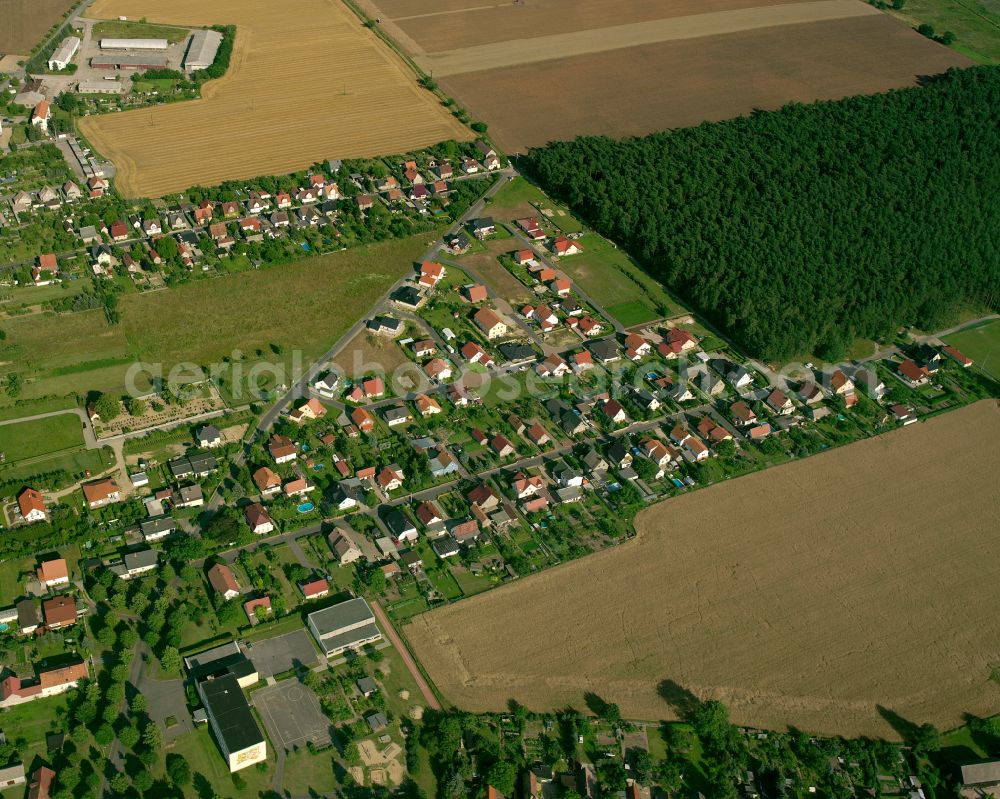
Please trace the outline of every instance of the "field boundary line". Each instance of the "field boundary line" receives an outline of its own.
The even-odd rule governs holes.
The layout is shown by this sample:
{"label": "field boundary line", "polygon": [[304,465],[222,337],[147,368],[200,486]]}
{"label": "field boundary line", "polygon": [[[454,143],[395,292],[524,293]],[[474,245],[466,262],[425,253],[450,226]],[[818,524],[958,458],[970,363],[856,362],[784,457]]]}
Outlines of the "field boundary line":
{"label": "field boundary line", "polygon": [[522,39],[504,41],[422,55],[415,59],[423,71],[439,77],[478,72],[673,41],[716,36],[760,29],[857,17],[881,15],[878,10],[857,0],[815,0],[776,6],[755,7],[714,12]]}

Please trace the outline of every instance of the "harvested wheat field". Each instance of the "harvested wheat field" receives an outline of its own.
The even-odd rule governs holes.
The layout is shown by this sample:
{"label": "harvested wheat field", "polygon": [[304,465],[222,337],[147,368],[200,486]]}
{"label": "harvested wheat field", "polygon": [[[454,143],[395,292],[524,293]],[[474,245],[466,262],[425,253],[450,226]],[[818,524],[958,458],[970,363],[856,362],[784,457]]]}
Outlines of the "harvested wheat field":
{"label": "harvested wheat field", "polygon": [[1000,404],[987,400],[913,427],[680,497],[647,509],[637,518],[637,540],[416,618],[404,630],[428,673],[449,700],[467,710],[500,710],[512,698],[536,710],[583,705],[585,691],[617,703],[628,718],[672,718],[672,708],[659,694],[667,680],[701,696],[725,700],[736,722],[774,728],[790,725],[821,733],[896,735],[879,711],[879,705],[909,720],[948,727],[960,723],[963,713],[992,714],[1000,708],[991,672],[1000,662],[1000,629],[995,623],[1000,597],[994,587],[1000,579],[1000,491]]}
{"label": "harvested wheat field", "polygon": [[797,101],[838,98],[916,84],[921,77],[972,64],[969,59],[922,36],[860,0],[707,0],[627,0],[615,4],[590,0],[525,0],[524,4],[484,3],[479,0],[364,0],[370,12],[383,18],[387,31],[475,117],[490,123],[494,139],[510,153],[583,134],[634,135],[728,118]]}
{"label": "harvested wheat field", "polygon": [[52,26],[60,19],[73,4],[73,0],[0,0],[0,54],[28,54],[48,30]]}
{"label": "harvested wheat field", "polygon": [[229,179],[291,172],[327,158],[348,158],[403,152],[448,139],[469,139],[472,134],[422,89],[402,62],[353,16],[339,0],[292,0],[282,3],[247,3],[240,0],[225,0],[210,4],[189,0],[161,4],[143,0],[97,0],[87,15],[105,18],[125,15],[168,24],[188,25],[235,24],[238,29],[229,71],[223,78],[206,84],[199,100],[83,119],[79,127],[97,150],[114,161],[118,169],[116,188],[127,196],[157,196],[185,189],[193,184],[210,185]]}

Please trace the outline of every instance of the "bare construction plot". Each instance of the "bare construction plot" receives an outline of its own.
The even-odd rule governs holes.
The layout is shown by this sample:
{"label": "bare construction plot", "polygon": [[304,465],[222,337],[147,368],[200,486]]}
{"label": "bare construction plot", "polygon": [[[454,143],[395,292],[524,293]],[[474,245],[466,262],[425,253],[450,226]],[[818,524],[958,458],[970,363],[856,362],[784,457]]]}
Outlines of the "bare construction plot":
{"label": "bare construction plot", "polygon": [[159,196],[197,184],[206,185],[258,175],[288,173],[327,158],[348,158],[403,152],[451,138],[468,139],[472,135],[435,101],[431,94],[420,88],[406,66],[338,0],[290,0],[284,3],[250,3],[234,0],[205,4],[196,0],[181,0],[152,7],[148,0],[98,0],[87,12],[95,17],[148,17],[153,22],[182,25],[235,24],[238,32],[227,75],[204,86],[200,100],[81,119],[80,129],[100,153],[112,159],[118,168],[116,186],[124,195]]}
{"label": "bare construction plot", "polygon": [[997,592],[983,589],[1000,579],[1000,495],[995,488],[1000,466],[1000,405],[988,400],[916,426],[667,501],[639,514],[635,541],[415,618],[405,631],[419,659],[448,699],[467,710],[504,710],[510,697],[536,710],[583,705],[588,691],[619,704],[626,718],[670,719],[673,709],[660,693],[670,683],[729,704],[736,722],[779,729],[787,725],[824,733],[895,735],[878,706],[912,721],[955,726],[966,712],[985,715],[995,712],[996,685],[990,679],[1000,647]]}

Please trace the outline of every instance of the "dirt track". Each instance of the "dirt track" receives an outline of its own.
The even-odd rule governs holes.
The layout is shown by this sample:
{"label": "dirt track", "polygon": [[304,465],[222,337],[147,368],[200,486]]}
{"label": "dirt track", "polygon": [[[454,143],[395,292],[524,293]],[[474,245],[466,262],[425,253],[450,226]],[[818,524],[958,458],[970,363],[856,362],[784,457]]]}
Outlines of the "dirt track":
{"label": "dirt track", "polygon": [[1000,495],[995,482],[1000,469],[1000,405],[990,400],[913,427],[668,501],[640,514],[638,540],[419,617],[404,629],[416,654],[447,699],[468,710],[501,710],[511,697],[534,709],[581,706],[588,690],[618,704],[628,718],[671,718],[672,708],[659,694],[662,680],[728,702],[736,722],[779,728],[789,724],[817,732],[895,736],[877,707],[881,706],[911,721],[955,725],[965,712],[990,715],[998,710],[997,687],[988,679],[1000,652],[1000,630],[994,622],[998,608]]}
{"label": "dirt track", "polygon": [[814,0],[807,2],[710,12],[567,33],[563,32],[511,42],[501,42],[434,53],[416,58],[422,69],[438,77],[488,70],[631,48],[663,42],[708,37],[783,26],[863,16],[881,16],[879,11],[856,0]]}
{"label": "dirt track", "polygon": [[205,86],[201,100],[82,119],[80,129],[101,153],[113,159],[119,169],[116,186],[126,196],[159,196],[198,184],[205,185],[257,175],[287,173],[328,158],[347,158],[402,152],[450,138],[467,139],[472,135],[424,91],[401,61],[355,18],[339,0],[291,0],[278,4],[225,0],[207,5],[197,0],[176,0],[151,10],[148,0],[97,0],[87,16],[112,17],[120,14],[174,24],[236,24],[238,33],[230,68],[224,77]]}

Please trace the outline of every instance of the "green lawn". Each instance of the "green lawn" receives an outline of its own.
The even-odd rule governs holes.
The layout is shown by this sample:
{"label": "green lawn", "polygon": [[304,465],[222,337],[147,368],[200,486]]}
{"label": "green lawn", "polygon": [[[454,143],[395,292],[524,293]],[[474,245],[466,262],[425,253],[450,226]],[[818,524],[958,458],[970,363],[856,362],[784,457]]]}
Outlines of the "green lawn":
{"label": "green lawn", "polygon": [[7,463],[15,463],[26,459],[61,451],[84,445],[80,418],[73,414],[65,414],[43,419],[0,426],[0,448],[5,454]]}
{"label": "green lawn", "polygon": [[285,763],[283,787],[294,796],[302,796],[333,793],[337,785],[334,774],[333,750],[329,749],[319,752],[315,755],[310,754],[308,750],[304,748],[287,756]]}
{"label": "green lawn", "polygon": [[939,36],[948,30],[956,35],[952,48],[980,63],[989,64],[1000,64],[1000,2],[996,0],[907,0],[904,10],[890,13],[914,27],[924,23],[932,25]]}
{"label": "green lawn", "polygon": [[0,606],[5,607],[11,606],[15,600],[24,596],[24,586],[21,577],[22,573],[29,571],[35,566],[35,558],[26,557],[13,560],[7,560],[0,563]]}
{"label": "green lawn", "polygon": [[975,361],[974,368],[979,368],[984,374],[1000,382],[1000,321],[994,320],[959,332],[946,337],[945,341],[958,349],[965,355]]}
{"label": "green lawn", "polygon": [[632,301],[609,306],[606,310],[625,327],[630,327],[651,322],[658,318],[657,313],[641,300]]}
{"label": "green lawn", "polygon": [[[16,371],[24,381],[23,398],[101,391],[121,392],[133,360],[162,366],[165,375],[173,365],[187,361],[205,367],[241,351],[244,377],[255,365],[273,366],[274,370],[283,370],[286,384],[295,368],[302,369],[323,352],[405,272],[426,247],[425,237],[412,237],[235,275],[195,281],[167,291],[127,295],[121,299],[121,324],[109,327],[101,311],[14,318],[3,323],[8,337],[0,346],[0,375]],[[222,372],[223,391],[233,399],[232,371]],[[277,382],[265,373],[265,385]],[[136,382],[144,388],[141,375]]]}
{"label": "green lawn", "polygon": [[58,485],[69,484],[83,478],[88,471],[92,474],[99,474],[111,467],[114,461],[110,448],[104,447],[97,450],[78,449],[34,458],[16,463],[0,466],[0,481],[29,481],[34,475],[63,472],[70,476]]}
{"label": "green lawn", "polygon": [[518,176],[499,190],[495,196],[490,200],[489,207],[497,211],[513,209],[526,203],[539,203],[546,204],[550,202],[539,188],[530,183],[522,177]]}
{"label": "green lawn", "polygon": [[69,697],[66,694],[34,701],[0,711],[0,727],[8,732],[9,737],[25,739],[28,743],[26,749],[19,753],[26,765],[30,765],[35,756],[45,756],[45,737],[47,733],[65,729],[62,719],[65,715]]}
{"label": "green lawn", "polygon": [[171,43],[177,43],[182,41],[189,35],[189,30],[184,28],[161,25],[139,21],[105,20],[95,24],[93,28],[93,38],[155,38],[166,39]]}
{"label": "green lawn", "polygon": [[[579,241],[584,250],[581,254],[559,258],[559,267],[597,302],[607,309],[614,307],[624,310],[626,317],[636,318],[640,305],[646,306],[655,318],[675,315],[683,310],[667,293],[663,287],[634,264],[625,252],[597,234],[585,234]],[[628,324],[625,320],[619,319],[624,324]]]}
{"label": "green lawn", "polygon": [[165,772],[165,756],[172,753],[179,754],[189,763],[193,779],[191,784],[185,786],[184,794],[187,799],[198,799],[202,795],[197,788],[200,782],[199,775],[213,787],[215,797],[257,796],[259,792],[270,789],[273,775],[274,757],[273,746],[268,742],[267,769],[261,773],[256,766],[243,769],[237,773],[248,783],[245,791],[239,791],[233,784],[233,779],[219,749],[206,724],[201,724],[193,731],[165,745],[161,759],[153,768],[154,776],[161,778]]}

